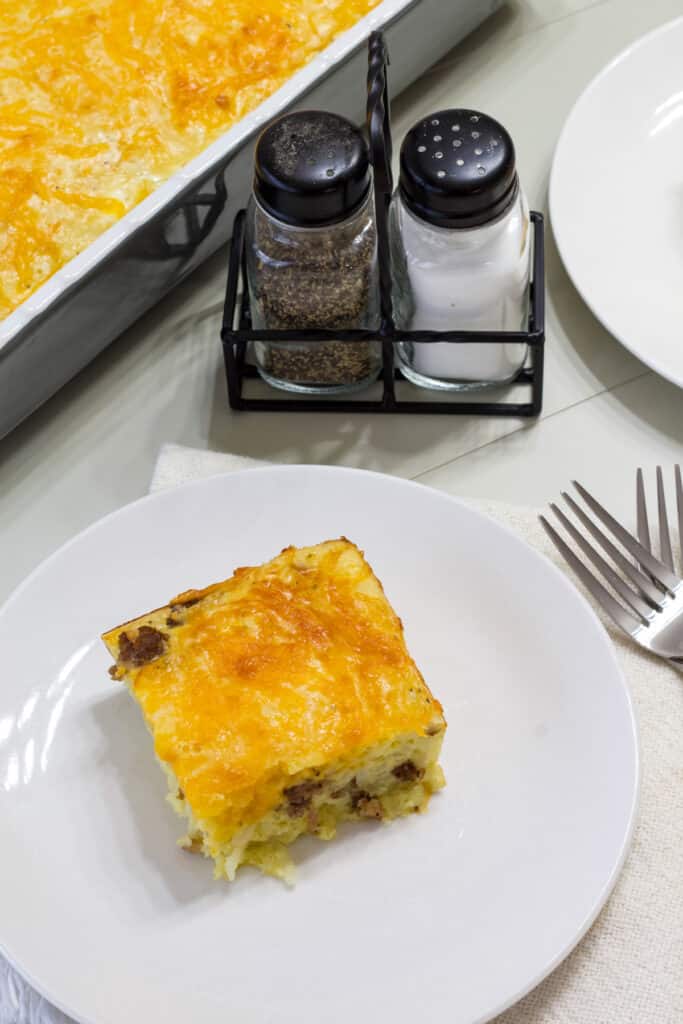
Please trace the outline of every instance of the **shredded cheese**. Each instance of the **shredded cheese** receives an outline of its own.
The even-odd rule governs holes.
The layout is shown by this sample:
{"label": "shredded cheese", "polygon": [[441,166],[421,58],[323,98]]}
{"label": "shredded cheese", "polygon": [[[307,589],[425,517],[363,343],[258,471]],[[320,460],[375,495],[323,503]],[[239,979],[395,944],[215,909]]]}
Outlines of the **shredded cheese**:
{"label": "shredded cheese", "polygon": [[277,88],[312,57],[374,7],[380,0],[22,0],[0,0],[0,318],[4,318],[60,267]]}

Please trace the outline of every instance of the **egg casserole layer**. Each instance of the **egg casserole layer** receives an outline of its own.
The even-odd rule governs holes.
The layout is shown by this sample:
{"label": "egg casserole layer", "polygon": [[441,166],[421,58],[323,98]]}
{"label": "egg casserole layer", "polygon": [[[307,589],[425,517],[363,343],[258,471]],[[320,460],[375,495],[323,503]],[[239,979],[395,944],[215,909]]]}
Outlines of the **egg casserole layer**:
{"label": "egg casserole layer", "polygon": [[402,625],[360,549],[344,538],[305,548],[288,548],[263,566],[238,569],[230,580],[174,597],[169,605],[106,633],[103,638],[116,663],[110,674],[126,682],[153,737],[156,756],[168,776],[171,804],[188,822],[188,835],[179,842],[215,860],[215,876],[233,879],[240,864],[253,864],[265,872],[291,880],[293,870],[285,847],[305,832],[329,840],[342,820],[389,819],[426,808],[430,795],[445,783],[437,761],[446,725],[440,704],[433,698],[405,645]]}
{"label": "egg casserole layer", "polygon": [[341,33],[376,6],[379,0],[0,0],[0,319],[4,318],[59,268],[275,90]]}

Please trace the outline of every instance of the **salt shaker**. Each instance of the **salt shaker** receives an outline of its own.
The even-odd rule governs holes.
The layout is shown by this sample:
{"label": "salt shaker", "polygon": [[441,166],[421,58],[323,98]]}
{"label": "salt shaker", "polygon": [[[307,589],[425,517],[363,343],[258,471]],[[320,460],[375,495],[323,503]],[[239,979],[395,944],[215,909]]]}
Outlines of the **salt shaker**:
{"label": "salt shaker", "polygon": [[[527,328],[530,263],[530,222],[528,206],[517,176],[514,145],[506,129],[491,117],[474,110],[453,109],[436,112],[413,126],[401,147],[399,186],[392,200],[390,223],[395,321],[400,328],[420,330],[520,331]],[[396,350],[401,373],[417,385],[436,389],[467,390],[506,383],[514,378],[525,362],[528,347],[524,343],[478,344],[399,342]]]}
{"label": "salt shaker", "polygon": [[[246,264],[254,329],[352,329],[377,327],[379,319],[376,224],[367,145],[359,129],[343,117],[321,111],[298,111],[279,118],[261,134],[256,147],[253,192],[246,215]],[[269,384],[291,392],[336,393],[362,389],[377,377],[381,364],[381,343],[332,341],[256,342],[254,347],[258,372]]]}

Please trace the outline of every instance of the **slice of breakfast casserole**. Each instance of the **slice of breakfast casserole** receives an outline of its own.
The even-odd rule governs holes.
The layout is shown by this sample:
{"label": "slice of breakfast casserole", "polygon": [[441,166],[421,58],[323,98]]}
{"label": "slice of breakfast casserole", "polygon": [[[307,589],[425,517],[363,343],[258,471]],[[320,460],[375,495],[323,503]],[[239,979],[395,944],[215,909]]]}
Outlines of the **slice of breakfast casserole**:
{"label": "slice of breakfast casserole", "polygon": [[156,756],[168,776],[172,806],[188,821],[188,835],[180,842],[214,859],[216,876],[232,879],[241,863],[290,880],[292,867],[285,847],[305,832],[329,840],[342,820],[389,819],[426,808],[430,795],[445,783],[437,761],[446,725],[440,704],[434,699],[406,648],[402,626],[360,549],[344,538],[305,548],[288,548],[264,566],[237,569],[232,578],[201,590],[184,592],[166,606],[107,632],[103,638],[116,663],[110,674],[125,681],[141,708],[154,742]]}

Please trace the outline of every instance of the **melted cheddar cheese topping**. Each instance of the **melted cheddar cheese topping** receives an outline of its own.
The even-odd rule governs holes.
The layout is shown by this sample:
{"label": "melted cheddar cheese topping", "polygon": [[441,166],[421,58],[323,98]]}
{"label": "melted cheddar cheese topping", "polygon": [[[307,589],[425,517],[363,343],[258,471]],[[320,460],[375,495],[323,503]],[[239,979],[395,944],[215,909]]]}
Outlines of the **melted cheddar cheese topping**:
{"label": "melted cheddar cheese topping", "polygon": [[276,89],[342,32],[371,10],[380,0],[0,0],[0,319],[5,317],[60,267]]}
{"label": "melted cheddar cheese topping", "polygon": [[[264,566],[238,570],[231,579],[203,590],[186,592],[165,608],[104,634],[105,643],[117,660],[117,675],[126,679],[152,733],[158,758],[171,769],[195,818],[218,820],[228,830],[255,821],[276,806],[291,779],[334,763],[337,771],[364,751],[405,735],[430,736],[444,727],[441,706],[432,696],[406,648],[402,626],[360,550],[344,539],[301,549],[290,548]],[[129,641],[151,638],[150,661],[136,667],[130,659]],[[155,644],[154,630],[165,637]]]}

